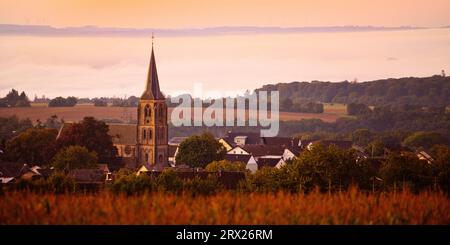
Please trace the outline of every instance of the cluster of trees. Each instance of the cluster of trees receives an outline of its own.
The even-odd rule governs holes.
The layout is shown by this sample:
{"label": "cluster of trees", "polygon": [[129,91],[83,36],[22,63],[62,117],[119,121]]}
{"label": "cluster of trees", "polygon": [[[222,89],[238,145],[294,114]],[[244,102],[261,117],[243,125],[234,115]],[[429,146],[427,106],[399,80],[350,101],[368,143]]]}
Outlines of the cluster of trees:
{"label": "cluster of trees", "polygon": [[57,139],[58,130],[44,127],[30,127],[7,140],[4,144],[4,151],[1,155],[2,160],[17,162],[23,162],[42,166],[46,165],[50,165],[61,171],[66,172],[73,169],[82,168],[95,168],[98,163],[110,163],[115,162],[116,153],[116,149],[113,145],[111,137],[108,134],[108,127],[104,122],[98,121],[91,117],[86,117],[79,123],[72,124],[60,132],[59,136]]}
{"label": "cluster of trees", "polygon": [[350,115],[356,116],[357,115],[363,115],[371,112],[370,108],[366,105],[365,104],[353,103],[349,103],[347,106],[347,114]]}
{"label": "cluster of trees", "polygon": [[57,97],[51,100],[50,101],[48,105],[50,107],[72,107],[76,105],[78,101],[78,100],[76,97],[70,96],[66,98],[61,97]]}
{"label": "cluster of trees", "polygon": [[30,106],[30,102],[27,96],[23,90],[19,95],[19,92],[17,90],[13,89],[5,96],[6,97],[0,98],[0,107],[28,107]]}
{"label": "cluster of trees", "polygon": [[291,112],[312,113],[317,113],[319,114],[324,112],[324,105],[321,103],[316,103],[318,102],[299,100],[301,101],[295,100],[293,100],[289,98],[285,98],[281,100],[280,106],[280,110],[283,111]]}
{"label": "cluster of trees", "polygon": [[68,193],[72,193],[76,191],[76,185],[73,179],[69,177],[64,173],[58,171],[54,171],[47,179],[42,178],[35,180],[31,180],[19,179],[15,184],[9,187],[13,190],[23,191],[24,190],[37,192],[44,193],[48,192],[57,194]]}
{"label": "cluster of trees", "polygon": [[100,99],[94,99],[93,102],[94,106],[102,107],[106,107],[108,105],[107,102],[107,101]]}
{"label": "cluster of trees", "polygon": [[16,136],[23,131],[31,127],[33,127],[31,120],[27,119],[20,119],[16,116],[12,116],[8,117],[0,117],[0,150],[4,149],[5,147],[6,142]]}
{"label": "cluster of trees", "polygon": [[427,188],[434,189],[440,189],[448,192],[450,186],[448,180],[450,176],[450,148],[446,146],[439,146],[435,148],[433,165],[423,160],[419,160],[415,154],[404,154],[392,153],[382,162],[380,167],[370,159],[359,158],[354,150],[343,150],[332,146],[325,148],[320,145],[316,145],[312,149],[301,154],[299,158],[279,169],[273,168],[264,168],[259,170],[253,175],[248,176],[246,182],[242,184],[241,189],[247,191],[278,191],[282,190],[294,192],[308,192],[318,187],[322,191],[342,191],[353,185],[363,190],[371,191],[382,190],[396,190],[402,188],[408,188],[413,191],[419,191]]}
{"label": "cluster of trees", "polygon": [[[439,133],[445,137],[450,139],[450,114],[445,112],[445,110],[430,110],[421,108],[416,110],[407,110],[397,107],[377,107],[362,115],[358,115],[353,118],[340,118],[333,122],[325,122],[319,119],[304,119],[297,121],[280,121],[280,127],[279,136],[290,137],[292,136],[318,133],[330,135],[331,134],[339,134],[343,135],[348,134],[360,128],[365,128],[374,132],[402,131],[406,132],[427,131],[433,131]],[[226,134],[228,131],[251,132],[259,133],[262,127],[251,127],[247,126],[239,127],[227,126],[207,127],[205,126],[201,127],[197,126],[175,127],[169,124],[169,137],[184,136],[188,136],[194,134],[198,134],[204,131],[208,131],[219,137]]]}
{"label": "cluster of trees", "polygon": [[155,191],[175,193],[182,193],[180,192],[190,193],[194,195],[205,195],[214,194],[224,189],[223,187],[215,175],[210,175],[206,178],[196,177],[192,179],[182,179],[172,170],[165,170],[154,179],[152,179],[148,176],[144,174],[137,175],[133,172],[125,170],[120,170],[116,176],[114,182],[109,185],[108,188],[115,193],[124,193],[128,195],[132,195],[147,192]]}
{"label": "cluster of trees", "polygon": [[139,98],[135,96],[131,96],[126,99],[115,98],[111,100],[112,106],[117,107],[137,107],[139,102]]}
{"label": "cluster of trees", "polygon": [[310,82],[302,82],[284,83],[265,85],[256,91],[280,91],[280,98],[301,99],[319,101],[325,103],[341,103],[345,104],[354,103],[359,103],[376,106],[387,105],[415,104],[427,106],[445,106],[450,104],[450,77],[437,76],[422,78],[412,78],[388,79],[359,83],[353,83],[346,81],[337,83],[316,81]]}

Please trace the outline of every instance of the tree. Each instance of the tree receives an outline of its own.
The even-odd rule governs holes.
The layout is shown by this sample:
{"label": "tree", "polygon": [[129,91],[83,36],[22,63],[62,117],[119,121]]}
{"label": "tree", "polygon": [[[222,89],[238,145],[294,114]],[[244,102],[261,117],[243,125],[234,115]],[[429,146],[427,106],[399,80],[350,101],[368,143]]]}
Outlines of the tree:
{"label": "tree", "polygon": [[0,149],[4,149],[6,142],[12,138],[16,136],[21,132],[29,128],[33,127],[31,120],[27,119],[18,120],[20,119],[18,117],[14,115],[15,116],[7,117],[0,117]]}
{"label": "tree", "polygon": [[205,170],[210,172],[225,171],[244,171],[246,170],[246,166],[244,163],[240,162],[233,162],[226,160],[222,160],[218,161],[214,161],[209,164],[205,167]]}
{"label": "tree", "polygon": [[430,149],[432,146],[440,144],[445,144],[446,142],[445,138],[440,134],[435,132],[427,132],[419,131],[421,132],[416,132],[408,137],[403,141],[403,144],[408,147],[417,148],[422,147],[426,149]]}
{"label": "tree", "polygon": [[347,111],[348,115],[360,115],[367,114],[369,111],[370,113],[370,108],[364,104],[350,103],[347,106]]}
{"label": "tree", "polygon": [[104,122],[96,120],[92,117],[86,117],[79,123],[75,123],[67,127],[67,129],[63,130],[53,146],[48,149],[47,156],[49,160],[61,149],[71,145],[77,145],[86,147],[90,151],[96,152],[100,162],[103,163],[108,163],[114,160],[117,152],[117,150],[114,146],[111,138],[108,134],[109,127]]}
{"label": "tree", "polygon": [[372,141],[373,137],[373,133],[367,129],[359,129],[352,132],[351,139],[353,143],[359,146],[365,147]]}
{"label": "tree", "polygon": [[19,96],[18,90],[12,89],[6,96],[6,97],[0,99],[0,107],[28,107],[30,106],[30,102],[28,98],[25,93],[25,92],[22,91]]}
{"label": "tree", "polygon": [[67,172],[74,169],[95,168],[97,167],[98,158],[96,152],[89,152],[87,148],[80,146],[68,146],[68,147],[61,149],[55,156],[53,160],[52,165],[55,169],[62,171]]}
{"label": "tree", "polygon": [[428,164],[427,161],[421,160],[413,153],[406,153],[402,154],[390,153],[387,159],[382,165],[379,171],[381,177],[386,185],[390,187],[398,186],[409,187],[413,189],[411,190],[417,191],[425,187],[430,185],[432,182],[432,172],[431,165]]}
{"label": "tree", "polygon": [[7,158],[12,161],[23,161],[29,164],[36,164],[41,165],[46,163],[45,152],[49,144],[53,144],[56,138],[58,132],[56,129],[34,128],[29,128],[12,139],[6,143],[6,150]]}
{"label": "tree", "polygon": [[107,102],[103,100],[99,99],[95,99],[94,102],[94,106],[102,107],[106,107],[107,106]]}
{"label": "tree", "polygon": [[292,109],[293,103],[291,99],[289,98],[284,98],[281,103],[281,109],[285,111],[291,111]]}
{"label": "tree", "polygon": [[199,167],[204,168],[209,163],[213,161],[222,160],[226,152],[226,150],[214,137],[211,133],[206,132],[200,135],[194,135],[189,137],[182,142],[179,147],[178,153],[176,157],[176,162],[186,164],[192,167]]}
{"label": "tree", "polygon": [[70,97],[64,98],[59,96],[51,100],[48,105],[50,107],[72,107],[76,105],[77,103],[77,99],[78,98],[69,96]]}
{"label": "tree", "polygon": [[432,147],[430,151],[433,158],[432,166],[433,176],[435,184],[439,185],[440,188],[449,193],[450,189],[450,147],[443,145],[437,145]]}
{"label": "tree", "polygon": [[365,161],[358,160],[354,150],[343,150],[331,145],[330,147],[326,148],[319,144],[313,146],[311,150],[306,151],[295,160],[292,167],[297,170],[299,180],[305,190],[310,190],[316,186],[320,187],[323,190],[339,190],[348,188],[352,184],[357,184],[361,187],[367,187],[371,177],[374,175],[371,171],[371,169]]}

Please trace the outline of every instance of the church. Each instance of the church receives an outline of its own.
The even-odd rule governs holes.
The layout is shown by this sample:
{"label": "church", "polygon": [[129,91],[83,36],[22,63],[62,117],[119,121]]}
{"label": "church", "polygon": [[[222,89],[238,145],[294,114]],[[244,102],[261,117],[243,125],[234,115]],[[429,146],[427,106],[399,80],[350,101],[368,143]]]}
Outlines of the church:
{"label": "church", "polygon": [[[153,45],[152,43],[152,48],[145,89],[140,98],[137,110],[137,124],[108,124],[109,128],[108,134],[111,136],[113,144],[117,149],[119,164],[123,167],[134,169],[143,167],[147,170],[160,170],[169,166],[168,161],[169,148],[168,143],[168,124],[167,120],[168,110],[163,93],[160,90]],[[72,123],[64,123],[61,128],[58,135],[63,131],[69,127]]]}
{"label": "church", "polygon": [[118,150],[118,155],[127,167],[134,167],[145,166],[148,170],[153,169],[161,169],[168,166],[168,125],[167,120],[168,110],[163,93],[160,90],[159,82],[154,52],[153,43],[152,48],[145,89],[140,98],[137,110],[137,124],[109,124],[110,130],[109,134],[112,136],[113,142]]}

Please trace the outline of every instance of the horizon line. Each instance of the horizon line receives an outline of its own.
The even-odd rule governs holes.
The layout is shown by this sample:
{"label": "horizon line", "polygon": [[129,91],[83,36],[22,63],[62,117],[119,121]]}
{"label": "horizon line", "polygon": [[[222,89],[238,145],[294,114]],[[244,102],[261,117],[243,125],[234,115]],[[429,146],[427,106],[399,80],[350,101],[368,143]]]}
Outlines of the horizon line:
{"label": "horizon line", "polygon": [[402,30],[435,29],[443,29],[450,28],[450,25],[438,27],[399,26],[384,26],[362,25],[321,26],[301,26],[293,27],[271,26],[218,26],[190,28],[159,28],[155,27],[141,28],[115,27],[101,27],[94,25],[60,27],[56,27],[49,25],[40,25],[6,24],[0,23],[0,35],[21,35],[44,36],[137,36],[135,37],[151,35],[153,31],[162,37],[190,36],[206,36],[229,35],[273,34],[306,33],[328,33],[351,32],[397,31]]}

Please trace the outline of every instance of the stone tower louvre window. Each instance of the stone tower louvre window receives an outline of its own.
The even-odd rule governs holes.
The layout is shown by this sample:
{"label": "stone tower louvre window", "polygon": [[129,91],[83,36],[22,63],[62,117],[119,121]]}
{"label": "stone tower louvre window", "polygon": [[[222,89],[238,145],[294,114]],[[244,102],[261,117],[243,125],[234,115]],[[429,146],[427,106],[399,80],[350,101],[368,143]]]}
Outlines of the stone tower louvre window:
{"label": "stone tower louvre window", "polygon": [[146,105],[144,109],[144,116],[146,123],[149,123],[150,122],[151,114],[151,110],[149,104],[146,104]]}
{"label": "stone tower louvre window", "polygon": [[143,139],[146,139],[147,134],[146,136],[146,131],[147,130],[143,129],[143,133],[142,136],[143,134]]}
{"label": "stone tower louvre window", "polygon": [[152,131],[150,128],[148,131],[148,137],[150,141],[152,138]]}

